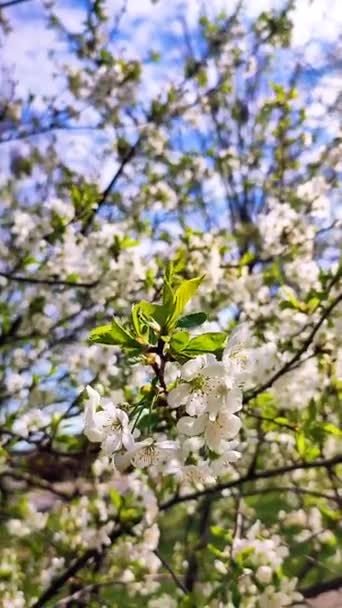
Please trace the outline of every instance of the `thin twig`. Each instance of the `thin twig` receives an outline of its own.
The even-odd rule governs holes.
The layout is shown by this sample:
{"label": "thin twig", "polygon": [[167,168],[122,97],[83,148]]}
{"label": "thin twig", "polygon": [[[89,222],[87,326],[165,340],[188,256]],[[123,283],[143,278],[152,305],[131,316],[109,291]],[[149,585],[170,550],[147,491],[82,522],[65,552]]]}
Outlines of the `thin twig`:
{"label": "thin twig", "polygon": [[323,312],[319,319],[313,327],[310,333],[302,345],[296,352],[292,358],[268,380],[262,385],[254,390],[247,393],[244,397],[244,403],[248,402],[252,399],[272,386],[276,380],[277,380],[292,369],[295,364],[299,361],[301,357],[306,351],[311,344],[317,332],[333,310],[342,300],[342,293],[340,293]]}
{"label": "thin twig", "polygon": [[168,563],[161,555],[158,550],[155,550],[154,553],[158,558],[164,567],[169,573],[177,586],[181,589],[184,594],[187,594],[188,592],[185,586],[181,580],[175,573],[171,567]]}

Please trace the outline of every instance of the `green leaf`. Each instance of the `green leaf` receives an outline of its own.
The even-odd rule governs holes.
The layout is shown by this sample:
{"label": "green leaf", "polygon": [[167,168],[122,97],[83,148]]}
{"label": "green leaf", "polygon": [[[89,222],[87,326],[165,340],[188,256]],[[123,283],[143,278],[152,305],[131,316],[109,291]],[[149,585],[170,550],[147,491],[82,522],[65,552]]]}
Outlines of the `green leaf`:
{"label": "green leaf", "polygon": [[167,321],[167,327],[172,328],[176,323],[180,316],[183,312],[188,302],[190,301],[197,291],[202,281],[203,281],[204,275],[200,277],[196,277],[192,279],[183,281],[177,289],[174,294],[172,306],[172,313]]}
{"label": "green leaf", "polygon": [[74,272],[67,275],[66,280],[67,281],[70,283],[77,283],[79,281],[79,277],[80,278],[78,273],[77,273]]}
{"label": "green leaf", "polygon": [[323,429],[326,433],[337,436],[338,437],[342,437],[342,430],[335,426],[334,424],[330,423],[323,423]]}
{"label": "green leaf", "polygon": [[316,311],[316,310],[320,304],[320,300],[317,296],[313,296],[312,299],[311,297],[307,303],[307,309],[309,313],[310,314],[311,314]]}
{"label": "green leaf", "polygon": [[296,435],[296,445],[298,452],[301,457],[304,457],[306,453],[306,440],[305,436],[303,432],[301,432]]}
{"label": "green leaf", "polygon": [[302,312],[306,312],[306,305],[298,300],[294,293],[290,290],[286,290],[287,300],[280,302],[280,306],[281,310],[290,308],[291,309],[297,310]]}
{"label": "green leaf", "polygon": [[192,338],[186,346],[186,353],[191,356],[196,356],[202,353],[213,353],[222,349],[227,338],[227,334],[223,332],[209,332],[196,337]]}
{"label": "green leaf", "polygon": [[210,553],[216,557],[220,559],[224,559],[226,558],[226,554],[225,552],[221,550],[213,544],[211,543],[210,542],[207,546]]}
{"label": "green leaf", "polygon": [[171,312],[173,308],[174,297],[174,293],[172,289],[171,284],[167,278],[165,276],[164,280],[163,289],[163,295],[162,299],[163,301],[163,305]]}
{"label": "green leaf", "polygon": [[167,308],[163,305],[155,304],[146,301],[142,301],[132,306],[131,319],[134,330],[139,339],[138,341],[142,340],[146,343],[155,344],[157,340],[157,337],[160,333],[164,325],[168,312]]}
{"label": "green leaf", "polygon": [[118,511],[119,511],[123,503],[123,500],[118,491],[114,489],[111,489],[109,492],[109,497],[111,502],[115,507],[117,510]]}
{"label": "green leaf", "polygon": [[245,567],[248,563],[252,555],[254,554],[255,550],[253,547],[246,547],[239,552],[236,557],[235,560],[241,567]]}
{"label": "green leaf", "polygon": [[189,332],[185,331],[181,331],[174,333],[171,338],[170,343],[171,350],[172,350],[177,353],[181,353],[186,347],[188,344],[190,340],[190,336]]}
{"label": "green leaf", "polygon": [[112,324],[104,325],[96,328],[90,332],[89,339],[91,342],[109,345],[118,345],[132,348],[136,348],[140,346],[139,344],[127,330],[123,328],[119,322],[114,319]]}
{"label": "green leaf", "polygon": [[204,323],[207,319],[207,315],[203,312],[198,312],[196,313],[191,313],[185,316],[180,318],[177,323],[176,327],[184,328],[189,329],[196,327]]}

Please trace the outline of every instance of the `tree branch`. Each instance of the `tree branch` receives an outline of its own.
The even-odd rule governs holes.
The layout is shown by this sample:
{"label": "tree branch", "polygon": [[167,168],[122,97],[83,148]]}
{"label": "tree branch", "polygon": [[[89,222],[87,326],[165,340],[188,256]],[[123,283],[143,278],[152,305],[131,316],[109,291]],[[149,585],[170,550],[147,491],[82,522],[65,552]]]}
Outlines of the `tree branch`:
{"label": "tree branch", "polygon": [[291,370],[294,365],[299,361],[301,357],[306,351],[312,342],[317,332],[333,310],[342,300],[342,293],[340,293],[323,312],[321,316],[312,329],[310,333],[302,345],[290,360],[268,380],[262,385],[254,390],[247,393],[244,397],[244,403],[248,403],[252,399],[272,386],[275,381]]}
{"label": "tree branch", "polygon": [[75,559],[67,569],[61,574],[53,579],[49,586],[31,607],[32,608],[43,608],[49,600],[55,596],[68,581],[84,567],[86,566],[89,561],[97,557],[103,553],[118,539],[125,534],[129,534],[137,521],[134,521],[129,528],[120,528],[113,531],[110,536],[111,545],[103,547],[102,551],[95,548],[91,548],[85,551],[80,557]]}
{"label": "tree branch", "polygon": [[305,598],[312,598],[317,596],[325,592],[336,590],[342,588],[342,576],[335,577],[336,578],[321,582],[315,584],[309,587],[299,590]]}
{"label": "tree branch", "polygon": [[253,496],[261,494],[281,492],[292,492],[299,495],[307,495],[328,500],[339,503],[339,500],[333,495],[324,493],[295,486],[279,486],[275,487],[269,487],[263,488],[242,492],[241,496],[244,497]]}
{"label": "tree branch", "polygon": [[170,566],[166,561],[161,555],[158,550],[155,550],[154,553],[158,558],[162,564],[165,569],[167,570],[177,586],[181,589],[184,594],[188,593],[187,589],[184,585],[180,578],[178,577]]}
{"label": "tree branch", "polygon": [[143,137],[141,134],[136,141],[129,149],[127,153],[123,158],[121,162],[119,167],[108,185],[101,195],[96,205],[88,216],[81,230],[82,235],[86,235],[87,234],[94,219],[96,215],[103,205],[105,204],[108,197],[114,187],[121,176],[126,166],[131,160],[135,155],[141,143]]}
{"label": "tree branch", "polygon": [[99,280],[94,281],[89,283],[85,282],[76,282],[65,280],[59,279],[55,279],[32,277],[27,277],[19,275],[15,275],[7,272],[0,271],[0,275],[8,280],[13,281],[24,283],[35,284],[49,285],[56,286],[65,286],[71,288],[92,288],[98,285]]}
{"label": "tree branch", "polygon": [[210,523],[211,507],[212,502],[210,497],[206,497],[203,502],[200,509],[199,526],[198,530],[199,534],[199,541],[190,554],[188,560],[188,566],[185,581],[186,588],[190,593],[193,589],[199,576],[199,560],[197,552],[205,547],[208,541],[208,528]]}
{"label": "tree branch", "polygon": [[160,509],[161,511],[165,511],[178,504],[192,500],[195,500],[203,496],[220,494],[223,490],[238,487],[244,484],[252,481],[256,481],[260,479],[268,479],[291,472],[299,470],[304,470],[308,469],[330,467],[342,463],[342,453],[332,458],[287,465],[272,469],[248,474],[235,480],[226,483],[222,483],[202,490],[181,496],[176,496],[161,504]]}

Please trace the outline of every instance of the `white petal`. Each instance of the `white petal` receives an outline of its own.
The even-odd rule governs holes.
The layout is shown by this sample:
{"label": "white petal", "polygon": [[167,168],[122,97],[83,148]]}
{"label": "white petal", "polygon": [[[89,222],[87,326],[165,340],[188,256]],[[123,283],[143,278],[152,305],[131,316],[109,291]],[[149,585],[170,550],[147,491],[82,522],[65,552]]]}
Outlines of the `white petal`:
{"label": "white petal", "polygon": [[224,427],[224,438],[229,439],[230,439],[236,436],[240,430],[240,429],[242,425],[240,418],[232,414],[227,417],[227,421]]}
{"label": "white petal", "polygon": [[127,453],[119,452],[121,453],[116,453],[114,456],[114,461],[115,465],[120,472],[124,471],[130,466],[132,457],[132,452],[125,452]]}
{"label": "white petal", "polygon": [[206,418],[203,416],[197,418],[185,416],[179,419],[177,423],[177,428],[178,432],[191,437],[200,434],[204,431]]}
{"label": "white petal", "polygon": [[165,368],[164,371],[164,377],[166,384],[168,384],[172,382],[175,382],[179,376],[180,372],[178,364],[173,362],[166,362]]}
{"label": "white petal", "polygon": [[235,440],[231,441],[225,441],[223,442],[224,452],[233,451],[240,447],[240,443],[238,440]]}
{"label": "white petal", "polygon": [[137,467],[145,468],[154,464],[159,464],[159,457],[158,459],[159,453],[157,449],[153,451],[146,447],[142,448],[135,452],[132,459],[132,464]]}
{"label": "white petal", "polygon": [[247,323],[242,323],[235,328],[231,334],[229,338],[227,346],[225,349],[224,354],[230,354],[239,350],[245,347],[250,340],[250,334]]}
{"label": "white petal", "polygon": [[217,423],[218,422],[209,422],[206,427],[205,432],[205,439],[206,443],[211,450],[215,452],[219,452],[222,438],[221,429]]}
{"label": "white petal", "polygon": [[117,389],[111,392],[110,397],[112,401],[115,405],[117,405],[121,403],[125,400],[124,393],[125,392],[121,389]]}
{"label": "white petal", "polygon": [[241,453],[237,451],[233,450],[231,450],[229,451],[224,453],[224,455],[227,461],[234,463],[238,461],[241,457]]}
{"label": "white petal", "polygon": [[203,414],[207,409],[208,403],[206,395],[200,392],[193,392],[188,399],[186,405],[186,412],[191,416],[199,416]]}
{"label": "white petal", "polygon": [[101,442],[103,437],[103,433],[100,431],[94,428],[95,429],[85,429],[84,432],[85,436],[87,437],[89,441],[94,442]]}
{"label": "white petal", "polygon": [[121,437],[119,434],[114,434],[107,436],[103,441],[101,446],[102,448],[102,453],[106,455],[107,456],[111,456],[114,452],[119,450],[122,446],[122,442]]}
{"label": "white petal", "polygon": [[179,444],[175,441],[169,440],[164,440],[162,441],[158,441],[158,443],[156,445],[161,449],[171,450],[175,450],[179,448]]}
{"label": "white petal", "polygon": [[237,412],[238,411],[242,409],[242,405],[243,397],[242,392],[240,389],[236,387],[229,391],[225,400],[224,409],[226,409],[231,413]]}
{"label": "white petal", "polygon": [[94,389],[89,385],[87,385],[86,389],[88,396],[88,398],[91,402],[95,408],[100,404],[101,398],[100,394]]}
{"label": "white petal", "polygon": [[126,412],[118,408],[116,408],[115,412],[115,416],[121,423],[123,427],[124,427],[128,426],[129,420],[128,416]]}
{"label": "white petal", "polygon": [[226,374],[226,371],[224,365],[220,362],[216,362],[203,368],[201,372],[202,375],[211,378],[213,377],[224,378]]}
{"label": "white petal", "polygon": [[236,462],[241,456],[240,452],[233,451],[228,451],[223,453],[220,457],[213,461],[212,466],[213,471],[218,475],[225,474],[226,470],[230,468],[230,463]]}
{"label": "white petal", "polygon": [[185,461],[191,452],[198,452],[200,449],[204,444],[204,440],[203,436],[192,436],[194,437],[189,437],[182,442],[182,456],[184,461]]}
{"label": "white petal", "polygon": [[184,480],[192,484],[196,487],[203,487],[203,486],[215,483],[216,480],[211,471],[208,465],[204,464],[199,466],[193,465],[187,465],[182,468],[182,473]]}
{"label": "white petal", "polygon": [[129,451],[130,451],[134,448],[135,444],[134,439],[130,431],[128,430],[124,430],[122,433],[122,443],[125,448]]}
{"label": "white petal", "polygon": [[209,354],[203,355],[203,367],[207,367],[216,363],[217,363],[217,361],[216,356],[210,353]]}
{"label": "white petal", "polygon": [[90,441],[94,442],[98,442],[102,441],[103,435],[103,427],[101,423],[101,417],[96,412],[96,408],[93,402],[90,399],[86,404],[85,408],[85,412],[84,421],[85,419],[84,428],[84,433]]}
{"label": "white petal", "polygon": [[182,383],[170,391],[167,398],[168,403],[171,408],[176,408],[185,403],[187,398],[190,393],[190,387],[187,383]]}
{"label": "white petal", "polygon": [[204,360],[203,362],[203,357],[200,356],[192,360],[187,361],[182,367],[181,371],[181,375],[184,380],[189,380],[193,379],[196,375],[198,375],[201,370],[203,366]]}
{"label": "white petal", "polygon": [[209,395],[207,399],[208,407],[209,420],[214,421],[223,405],[223,401],[222,397],[218,398],[217,396],[212,394],[213,395]]}

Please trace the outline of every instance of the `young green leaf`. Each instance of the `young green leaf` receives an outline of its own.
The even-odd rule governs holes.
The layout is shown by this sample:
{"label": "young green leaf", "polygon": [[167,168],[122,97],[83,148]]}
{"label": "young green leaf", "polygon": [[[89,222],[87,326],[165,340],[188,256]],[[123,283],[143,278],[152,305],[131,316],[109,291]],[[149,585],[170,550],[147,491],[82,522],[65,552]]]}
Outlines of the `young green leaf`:
{"label": "young green leaf", "polygon": [[189,332],[185,331],[180,331],[174,333],[171,338],[170,343],[171,350],[175,352],[176,353],[180,353],[185,349],[188,344],[190,340],[190,336]]}
{"label": "young green leaf", "polygon": [[196,277],[192,279],[183,281],[177,289],[174,294],[172,308],[172,312],[167,321],[167,326],[169,329],[175,326],[179,318],[183,312],[188,302],[190,301],[197,291],[204,277],[204,274],[200,277]]}
{"label": "young green leaf", "polygon": [[175,327],[190,329],[198,326],[204,323],[207,319],[207,315],[203,312],[198,312],[196,313],[191,313],[180,318],[177,323]]}
{"label": "young green leaf", "polygon": [[213,353],[223,349],[227,337],[226,333],[222,332],[209,332],[195,337],[190,340],[185,349],[188,356],[194,357],[199,354],[206,353]]}
{"label": "young green leaf", "polygon": [[139,347],[139,344],[127,330],[123,328],[119,322],[114,319],[112,323],[107,325],[101,326],[94,329],[90,332],[89,339],[91,342],[109,345],[118,345],[128,347],[128,348]]}

